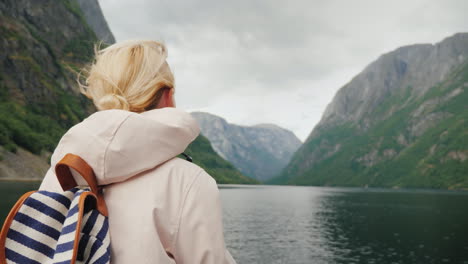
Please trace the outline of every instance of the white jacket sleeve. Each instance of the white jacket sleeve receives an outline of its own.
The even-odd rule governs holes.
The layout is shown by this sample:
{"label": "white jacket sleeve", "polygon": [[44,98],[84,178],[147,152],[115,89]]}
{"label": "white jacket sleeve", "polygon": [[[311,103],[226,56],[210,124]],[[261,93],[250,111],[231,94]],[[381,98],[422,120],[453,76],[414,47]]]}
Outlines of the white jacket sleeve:
{"label": "white jacket sleeve", "polygon": [[174,256],[176,263],[205,264],[231,264],[236,263],[225,247],[222,219],[222,212],[219,191],[217,186],[215,180],[204,171],[202,171],[193,183],[188,192],[182,207],[179,222],[179,227],[175,237],[174,246]]}

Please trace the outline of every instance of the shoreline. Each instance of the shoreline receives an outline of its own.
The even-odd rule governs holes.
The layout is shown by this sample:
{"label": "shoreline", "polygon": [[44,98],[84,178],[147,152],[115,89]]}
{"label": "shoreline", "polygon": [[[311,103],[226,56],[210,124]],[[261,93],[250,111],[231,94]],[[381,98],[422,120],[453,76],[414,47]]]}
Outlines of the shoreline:
{"label": "shoreline", "polygon": [[35,178],[0,178],[0,182],[41,182],[42,180],[43,179]]}
{"label": "shoreline", "polygon": [[241,184],[217,184],[220,189],[248,188],[255,189],[274,187],[282,188],[287,187],[310,188],[324,189],[339,190],[354,191],[377,192],[390,192],[413,193],[436,192],[459,193],[468,193],[468,188],[421,188],[413,187],[415,188],[403,187],[398,188],[390,187],[376,187],[354,186],[325,186],[303,185],[277,185],[261,184],[257,185]]}
{"label": "shoreline", "polygon": [[[292,185],[280,185],[258,184],[217,184],[219,189],[226,189],[245,188],[258,189],[272,187],[304,187],[338,189],[347,189],[350,191],[358,191],[381,192],[433,192],[433,191],[458,193],[461,192],[468,193],[468,188],[445,188],[447,189],[441,188],[440,189],[434,188],[403,188],[381,187],[374,187],[342,186],[344,187],[336,186],[314,186]],[[0,182],[14,182],[35,183],[39,183],[44,179],[34,178],[11,178],[7,177],[3,178],[0,177]]]}

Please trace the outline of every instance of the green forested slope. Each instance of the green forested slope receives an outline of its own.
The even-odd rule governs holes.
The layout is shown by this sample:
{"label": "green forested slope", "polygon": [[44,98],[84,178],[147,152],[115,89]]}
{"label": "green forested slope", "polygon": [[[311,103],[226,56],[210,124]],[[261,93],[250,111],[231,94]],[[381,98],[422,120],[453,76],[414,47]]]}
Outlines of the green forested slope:
{"label": "green forested slope", "polygon": [[231,183],[248,184],[252,184],[259,183],[255,180],[245,176],[236,169],[232,164],[225,160],[216,153],[213,149],[210,143],[207,138],[200,134],[195,141],[190,144],[185,153],[192,157],[194,163],[205,169],[218,183]]}
{"label": "green forested slope", "polygon": [[93,53],[93,45],[97,40],[94,34],[85,23],[77,6],[71,1],[45,1],[41,3],[35,3],[28,1],[10,1],[3,1],[0,5],[1,14],[0,19],[0,47],[1,51],[0,60],[0,143],[6,150],[14,152],[19,146],[37,154],[46,151],[52,151],[57,141],[67,128],[84,118],[91,110],[91,104],[76,91],[75,78],[73,69],[77,69],[90,60]]}
{"label": "green forested slope", "polygon": [[[455,69],[441,82],[427,91],[423,96],[412,96],[413,88],[408,86],[389,96],[378,105],[370,115],[370,120],[379,120],[366,130],[362,129],[363,124],[350,121],[317,130],[317,136],[306,142],[296,154],[289,165],[272,183],[307,185],[358,186],[438,188],[468,188],[468,63],[466,62]],[[314,165],[307,168],[308,156],[315,151],[319,154]]]}

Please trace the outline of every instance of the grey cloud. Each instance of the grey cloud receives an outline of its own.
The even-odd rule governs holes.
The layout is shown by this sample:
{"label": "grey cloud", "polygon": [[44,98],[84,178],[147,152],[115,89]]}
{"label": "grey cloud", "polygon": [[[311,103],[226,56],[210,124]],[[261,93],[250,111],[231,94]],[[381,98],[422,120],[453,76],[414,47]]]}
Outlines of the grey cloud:
{"label": "grey cloud", "polygon": [[[161,37],[169,44],[186,48],[199,47],[205,49],[199,52],[221,49],[227,45],[222,41],[214,42],[212,38],[222,38],[228,35],[232,36],[229,40],[235,43],[231,50],[239,55],[235,58],[229,57],[231,61],[228,66],[233,66],[242,71],[250,73],[257,73],[253,77],[258,78],[265,82],[279,75],[286,75],[292,78],[312,78],[325,74],[328,68],[334,67],[333,59],[327,58],[326,54],[330,52],[330,39],[323,35],[334,36],[338,40],[341,35],[338,30],[328,24],[326,20],[314,14],[315,7],[307,1],[300,2],[272,1],[135,1],[119,2],[120,8],[115,10],[125,22],[120,21],[118,27],[123,31],[116,31],[117,37],[136,35],[143,35],[145,29],[150,34]],[[126,14],[133,14],[133,18],[125,19]],[[105,7],[107,2],[111,3],[116,1],[101,1]],[[141,10],[137,17],[135,10]],[[135,20],[140,21],[136,27]]]}
{"label": "grey cloud", "polygon": [[[280,93],[286,90],[304,96],[284,99],[283,105],[290,104],[291,116],[296,116],[294,110],[312,114],[298,114],[296,118],[276,121],[286,126],[303,131],[310,130],[322,112],[315,109],[320,106],[324,108],[331,98],[334,92],[353,77],[350,73],[355,74],[382,54],[403,45],[425,42],[436,42],[456,32],[468,30],[468,20],[466,15],[468,1],[462,0],[396,0],[392,1],[364,0],[343,1],[337,0],[303,1],[253,0],[220,1],[212,0],[203,1],[100,0],[101,7],[117,39],[140,38],[149,38],[166,41],[169,49],[169,61],[175,72],[180,104],[187,108],[209,110],[211,106],[218,111],[236,116],[232,121],[243,120],[252,113],[244,113],[231,102],[218,102],[226,99]],[[265,122],[262,117],[272,121],[272,116],[284,117],[284,113],[273,114],[279,110],[273,108],[283,99],[273,95],[264,97],[265,103],[269,116],[255,116],[259,123]],[[250,106],[251,111],[256,108],[260,114],[259,106]],[[245,104],[255,104],[253,99]]]}

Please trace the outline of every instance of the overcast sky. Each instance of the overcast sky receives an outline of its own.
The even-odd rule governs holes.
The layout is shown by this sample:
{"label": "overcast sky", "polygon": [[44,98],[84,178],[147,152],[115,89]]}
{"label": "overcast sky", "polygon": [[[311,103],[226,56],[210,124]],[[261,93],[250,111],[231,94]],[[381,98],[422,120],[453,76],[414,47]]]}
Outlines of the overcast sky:
{"label": "overcast sky", "polygon": [[151,0],[98,0],[117,41],[129,39],[149,39],[165,41],[169,51],[168,61],[176,77],[176,106],[190,111],[197,110],[209,112],[225,118],[229,122],[244,125],[264,123],[273,123],[291,130],[303,141],[308,136],[338,89],[348,82],[367,65],[383,53],[393,50],[400,46],[418,43],[435,43],[455,33],[468,31],[468,0],[355,0],[351,1],[325,0],[286,1],[266,0],[197,1]]}

